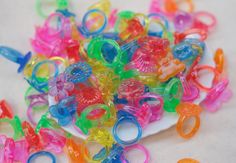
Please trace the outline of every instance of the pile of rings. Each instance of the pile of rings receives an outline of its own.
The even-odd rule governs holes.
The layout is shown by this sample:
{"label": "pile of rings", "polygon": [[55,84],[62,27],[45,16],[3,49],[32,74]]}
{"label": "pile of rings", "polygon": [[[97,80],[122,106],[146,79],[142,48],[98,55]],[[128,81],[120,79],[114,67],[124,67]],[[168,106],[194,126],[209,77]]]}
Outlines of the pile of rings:
{"label": "pile of rings", "polygon": [[[27,111],[28,121],[23,121],[13,113],[11,106],[4,100],[0,100],[0,122],[8,123],[13,127],[14,133],[13,138],[0,134],[0,162],[10,163],[15,162],[30,163],[40,156],[49,156],[53,163],[57,160],[55,154],[66,153],[71,163],[82,163],[86,162],[93,163],[128,163],[127,155],[129,151],[137,149],[143,151],[146,157],[144,163],[148,163],[151,159],[148,150],[138,142],[142,137],[142,133],[149,124],[159,121],[167,114],[175,114],[179,117],[176,127],[178,134],[185,139],[192,138],[200,128],[200,115],[203,109],[214,113],[232,96],[225,66],[225,57],[222,49],[217,49],[212,57],[216,66],[200,64],[206,54],[206,46],[205,41],[216,25],[216,18],[208,12],[195,12],[192,0],[152,0],[148,15],[131,11],[120,11],[112,8],[109,0],[101,0],[90,7],[83,17],[81,21],[77,21],[76,15],[68,9],[70,2],[66,0],[55,0],[55,6],[51,13],[45,13],[43,6],[43,1],[37,0],[37,8],[38,14],[46,19],[44,25],[36,27],[35,34],[31,41],[33,53],[29,52],[25,55],[15,49],[5,46],[0,46],[0,56],[19,64],[18,73],[22,73],[29,86],[25,94],[25,101],[28,107]],[[122,139],[119,134],[119,129],[123,123],[131,123],[137,127],[137,135],[134,139],[128,140]],[[201,80],[202,73],[207,71],[213,75],[210,86],[206,86]],[[71,124],[78,133],[85,135],[85,140],[76,137],[63,128]],[[195,122],[187,133],[184,125],[189,118],[194,118]],[[97,153],[91,153],[90,144],[103,146]],[[178,163],[198,163],[199,161],[187,158],[179,161]],[[34,112],[45,112],[37,122],[33,116]],[[196,103],[203,91],[207,95],[198,105]],[[203,21],[204,17],[211,21]]]}

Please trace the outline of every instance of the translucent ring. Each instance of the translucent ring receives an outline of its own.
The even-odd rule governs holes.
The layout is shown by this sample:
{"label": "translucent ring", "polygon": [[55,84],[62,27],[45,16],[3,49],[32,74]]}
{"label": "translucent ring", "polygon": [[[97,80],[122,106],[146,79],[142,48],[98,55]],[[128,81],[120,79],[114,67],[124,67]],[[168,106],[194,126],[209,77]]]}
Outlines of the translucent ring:
{"label": "translucent ring", "polygon": [[[113,128],[113,134],[114,138],[118,144],[124,145],[126,146],[131,145],[136,143],[141,139],[142,135],[142,128],[140,124],[139,124],[137,120],[133,115],[128,113],[124,111],[118,111],[118,119],[115,124]],[[120,126],[121,125],[125,122],[131,123],[133,124],[137,127],[138,131],[137,135],[134,139],[126,141],[121,139],[118,135],[118,130]],[[121,114],[120,116],[119,118],[119,114]]]}
{"label": "translucent ring", "polygon": [[55,62],[48,60],[44,60],[46,61],[42,61],[37,64],[34,68],[32,74],[32,79],[39,83],[42,82],[40,80],[36,75],[40,67],[45,64],[52,64],[53,65],[55,69],[53,77],[55,78],[57,75],[58,77],[59,71],[57,64]]}
{"label": "translucent ring", "polygon": [[163,14],[159,13],[150,13],[148,16],[149,19],[153,17],[155,18],[156,16],[158,18],[163,22],[165,23],[161,23],[164,24],[165,27],[168,31],[169,29],[169,23],[167,19]]}
{"label": "translucent ring", "polygon": [[21,122],[18,116],[16,116],[12,119],[8,118],[4,118],[0,119],[0,123],[2,122],[9,123],[12,127],[14,131],[14,133],[13,137],[15,140],[20,138],[25,135],[24,134],[22,127]]}
{"label": "translucent ring", "polygon": [[33,108],[39,105],[39,106],[43,105],[47,105],[49,104],[41,101],[37,101],[32,103],[31,103],[28,108],[27,111],[27,116],[30,122],[35,126],[37,125],[37,121],[36,123],[35,121],[32,114]]}
{"label": "translucent ring", "polygon": [[48,85],[48,80],[49,76],[45,78],[38,78],[36,75],[39,70],[40,67],[45,64],[49,64],[53,65],[55,70],[54,73],[53,77],[56,78],[54,77],[58,76],[59,72],[58,66],[55,62],[48,60],[44,60],[46,61],[42,61],[38,63],[37,64],[34,68],[32,72],[32,75],[31,80],[28,80],[29,83],[36,89],[41,92],[45,92],[43,90],[44,87],[45,89]]}
{"label": "translucent ring", "polygon": [[[86,36],[90,36],[97,35],[104,31],[107,25],[107,18],[105,14],[105,13],[100,10],[96,9],[92,9],[88,11],[84,16],[82,22],[82,26],[79,28],[80,32]],[[87,27],[86,23],[88,18],[91,14],[94,14],[92,13],[97,13],[101,15],[102,15],[103,19],[104,19],[104,23],[102,24],[100,28],[94,31],[90,31]]]}
{"label": "translucent ring", "polygon": [[155,35],[155,33],[151,31],[150,30],[149,35],[154,35],[155,36],[156,35],[160,37],[167,37],[167,29],[165,25],[159,20],[150,20],[150,21],[149,25],[148,30],[152,21],[153,22],[161,26],[162,30],[163,31],[157,32]]}
{"label": "translucent ring", "polygon": [[49,26],[51,20],[55,17],[56,17],[60,18],[60,22],[61,26],[60,27],[57,31],[57,33],[56,31],[53,35],[52,33],[51,36],[55,36],[61,33],[63,29],[63,25],[64,26],[66,22],[65,18],[62,14],[58,13],[54,13],[52,14],[45,20],[44,27],[46,27],[48,29],[52,28]]}
{"label": "translucent ring", "polygon": [[[176,107],[176,111],[179,115],[179,119],[177,123],[176,128],[180,136],[186,139],[188,139],[192,137],[196,134],[199,129],[200,125],[200,116],[199,116],[202,110],[202,108],[198,105],[192,103],[186,102],[182,102],[184,103],[181,103]],[[185,121],[191,118],[193,118],[195,119],[195,123],[191,130],[187,133],[186,134],[183,130],[184,123],[187,122]]]}
{"label": "translucent ring", "polygon": [[135,103],[137,104],[135,105],[141,107],[141,106],[144,102],[151,101],[151,99],[156,99],[154,100],[160,102],[157,104],[149,104],[152,112],[152,116],[150,118],[150,122],[156,121],[160,119],[162,116],[164,111],[163,110],[163,103],[164,103],[163,99],[160,95],[153,93],[147,93],[143,95],[142,95],[137,99]]}
{"label": "translucent ring", "polygon": [[[194,84],[200,89],[207,92],[211,90],[213,87],[215,82],[217,82],[219,80],[220,74],[216,68],[206,65],[201,65],[197,66],[193,69],[194,70],[192,71],[196,73],[192,73],[196,75],[191,78]],[[205,86],[198,81],[199,76],[198,73],[203,70],[207,70],[213,73],[214,73],[214,77],[212,81],[212,85],[209,87]]]}
{"label": "translucent ring", "polygon": [[[121,51],[119,44],[115,41],[110,39],[105,39],[97,38],[99,39],[94,39],[89,43],[87,51],[90,58],[95,58],[103,63],[105,66],[110,67],[115,67],[120,63],[121,63],[122,54]],[[106,45],[113,48],[116,52],[117,53],[116,56],[112,56],[114,57],[111,63],[110,62],[105,59],[107,59],[105,55],[103,53],[103,46]]]}
{"label": "translucent ring", "polygon": [[[97,104],[89,106],[83,110],[80,116],[81,117],[77,117],[76,124],[76,126],[78,126],[84,134],[88,134],[89,129],[96,127],[102,124],[108,120],[111,116],[111,112],[110,108],[106,105],[102,104]],[[105,112],[103,115],[97,118],[96,116],[91,119],[88,118],[88,115],[94,111],[99,110],[97,109],[106,111]]]}
{"label": "translucent ring", "polygon": [[[129,152],[129,151],[137,149],[138,150],[142,151],[145,155],[145,159],[144,163],[149,163],[150,159],[150,155],[148,150],[143,146],[139,144],[134,144],[136,145],[129,146],[124,148],[124,154]],[[123,159],[122,163],[129,163],[129,161],[128,161],[123,158],[121,159]]]}
{"label": "translucent ring", "polygon": [[194,12],[194,16],[193,14],[195,20],[200,21],[198,22],[202,22],[201,19],[201,17],[205,17],[210,19],[210,23],[205,23],[203,24],[207,25],[208,29],[214,28],[216,26],[217,22],[216,18],[213,14],[203,11],[199,11],[195,13]]}
{"label": "translucent ring", "polygon": [[[180,102],[182,98],[183,93],[183,89],[181,81],[177,78],[173,78],[166,86],[164,90],[163,96],[164,100],[164,107],[165,111],[170,112],[176,112],[176,107]],[[181,91],[178,91],[180,87]],[[172,97],[174,96],[179,96],[177,97]]]}

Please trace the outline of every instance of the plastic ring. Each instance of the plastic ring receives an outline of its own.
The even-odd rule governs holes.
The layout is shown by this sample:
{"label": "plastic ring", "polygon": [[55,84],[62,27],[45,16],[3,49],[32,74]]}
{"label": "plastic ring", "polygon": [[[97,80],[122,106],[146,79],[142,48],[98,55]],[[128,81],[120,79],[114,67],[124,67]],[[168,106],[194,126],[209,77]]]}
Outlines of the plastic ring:
{"label": "plastic ring", "polygon": [[214,28],[216,26],[217,22],[216,17],[212,14],[204,11],[200,11],[195,13],[194,14],[194,19],[195,19],[200,22],[203,22],[199,19],[202,17],[205,17],[210,19],[211,20],[210,23],[203,23],[207,25],[208,29]]}
{"label": "plastic ring", "polygon": [[[180,102],[182,98],[183,93],[183,89],[181,81],[177,78],[173,78],[166,86],[163,94],[164,102],[164,107],[165,111],[170,112],[175,112],[175,109],[176,107]],[[173,95],[172,91],[174,89],[178,89],[176,88],[180,89],[178,88],[182,89],[181,93],[180,91],[177,91],[175,90]],[[175,96],[176,95],[180,96],[176,98],[171,96]]]}
{"label": "plastic ring", "polygon": [[167,19],[163,14],[159,13],[152,13],[148,15],[148,17],[149,19],[153,17],[155,18],[153,19],[158,18],[163,22],[164,22],[164,25],[167,30],[169,30],[169,23]]}
{"label": "plastic ring", "polygon": [[[131,150],[135,150],[136,149],[141,151],[144,152],[145,156],[145,160],[144,163],[149,163],[150,159],[150,155],[148,150],[143,146],[139,144],[134,144],[136,145],[129,146],[124,148],[124,153],[126,153],[130,151]],[[123,162],[121,163],[129,163],[129,161],[123,159]]]}
{"label": "plastic ring", "polygon": [[[176,126],[177,130],[181,137],[188,139],[189,138],[193,137],[199,129],[200,125],[200,117],[198,116],[184,117],[186,116],[180,116],[179,120],[178,121]],[[189,133],[185,133],[183,130],[183,126],[185,121],[191,118],[195,118],[195,123],[192,129]]]}
{"label": "plastic ring", "polygon": [[[122,145],[126,145],[126,146],[134,144],[139,141],[142,136],[142,128],[141,126],[136,119],[129,117],[123,117],[119,119],[118,119],[113,128],[113,134],[114,138],[116,141],[118,143]],[[137,127],[138,131],[138,133],[136,137],[134,139],[126,141],[121,139],[118,135],[118,129],[120,125],[123,125],[121,124],[125,122],[128,122],[133,124]]]}
{"label": "plastic ring", "polygon": [[[197,73],[195,74],[197,74],[195,78],[192,79],[194,84],[200,89],[207,92],[211,90],[215,82],[217,82],[219,78],[220,74],[215,68],[207,65],[203,65],[195,67],[193,71]],[[203,70],[207,70],[214,73],[214,77],[212,82],[212,86],[210,87],[205,86],[200,83],[197,79],[198,79],[198,73]]]}
{"label": "plastic ring", "polygon": [[36,82],[46,86],[48,85],[48,82],[47,81],[42,83],[39,78],[38,79],[36,75],[40,67],[45,64],[52,64],[54,66],[55,70],[53,77],[56,78],[54,77],[58,76],[59,72],[58,65],[54,62],[50,60],[44,60],[46,61],[42,61],[37,64],[34,68],[32,74],[32,80],[36,81]]}
{"label": "plastic ring", "polygon": [[[116,41],[109,39],[104,39],[98,38],[100,39],[94,39],[89,43],[87,53],[88,51],[88,56],[92,58],[96,58],[97,60],[101,60],[104,65],[110,67],[116,67],[121,61],[122,55],[121,50],[119,45]],[[106,60],[106,56],[104,56],[102,50],[104,45],[111,46],[115,49],[117,54],[114,57],[111,63]],[[109,55],[111,55],[110,52]]]}
{"label": "plastic ring", "polygon": [[[101,10],[95,9],[91,9],[93,10],[89,10],[84,16],[82,22],[82,27],[80,29],[82,33],[89,36],[92,35],[96,35],[100,33],[106,28],[107,24],[107,18],[105,14],[105,12],[104,14]],[[92,13],[96,13],[101,14],[104,19],[104,23],[103,24],[100,28],[95,31],[91,32],[87,27],[86,23],[88,18]]]}
{"label": "plastic ring", "polygon": [[35,126],[37,125],[37,124],[34,119],[32,114],[33,108],[34,107],[38,105],[39,105],[43,104],[48,105],[48,103],[44,103],[43,101],[37,101],[35,102],[30,104],[27,110],[27,116],[30,122]]}
{"label": "plastic ring", "polygon": [[8,118],[4,118],[0,119],[0,123],[2,122],[9,123],[12,127],[14,131],[14,135],[13,136],[15,140],[20,138],[25,135],[24,134],[21,124],[21,122],[18,116],[16,116],[12,119]]}
{"label": "plastic ring", "polygon": [[54,19],[52,18],[56,17],[60,18],[61,22],[59,23],[62,25],[58,30],[58,31],[53,34],[50,35],[53,36],[57,35],[61,33],[63,29],[63,25],[64,25],[66,21],[64,16],[62,14],[58,13],[54,13],[50,15],[45,21],[45,22],[44,26],[49,29],[52,27],[49,26],[51,19]]}
{"label": "plastic ring", "polygon": [[[177,113],[179,114],[179,118],[177,123],[176,128],[180,136],[186,139],[188,139],[194,136],[199,129],[200,125],[200,116],[199,116],[202,110],[202,108],[198,105],[192,103],[186,102],[182,102],[184,103],[180,103],[176,108]],[[193,118],[195,119],[195,123],[192,129],[187,133],[186,134],[183,130],[184,123],[187,122],[185,121],[191,118]]]}
{"label": "plastic ring", "polygon": [[[102,104],[94,104],[96,105],[91,105],[85,108],[82,112],[80,116],[80,117],[77,118],[76,122],[76,126],[78,126],[84,134],[88,134],[90,128],[96,127],[102,124],[108,120],[111,116],[111,112],[110,108],[106,105]],[[94,111],[96,111],[97,110],[103,110],[106,112],[101,116],[97,117],[95,116],[91,117],[91,119],[88,118],[88,115]]]}

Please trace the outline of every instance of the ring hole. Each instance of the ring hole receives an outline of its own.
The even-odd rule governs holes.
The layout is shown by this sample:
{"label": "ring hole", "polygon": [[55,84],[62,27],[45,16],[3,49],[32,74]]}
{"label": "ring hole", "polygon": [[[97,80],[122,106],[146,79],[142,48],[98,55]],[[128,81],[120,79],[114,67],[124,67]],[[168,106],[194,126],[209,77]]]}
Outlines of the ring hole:
{"label": "ring hole", "polygon": [[162,36],[164,32],[166,32],[165,26],[163,24],[160,20],[151,20],[149,26],[149,33],[152,33],[150,34],[154,33],[158,34],[157,35],[161,37]]}
{"label": "ring hole", "polygon": [[211,88],[212,86],[212,82],[214,78],[215,75],[214,72],[210,71],[207,69],[203,69],[199,71],[198,70],[198,75],[197,82],[204,86],[204,87]]}
{"label": "ring hole", "polygon": [[106,42],[106,44],[105,42],[102,46],[102,50],[101,48],[102,55],[105,61],[109,63],[109,64],[113,63],[114,60],[118,54],[117,49],[111,44]]}
{"label": "ring hole", "polygon": [[56,65],[55,66],[53,61],[53,63],[51,62],[45,62],[38,66],[38,70],[37,68],[36,73],[34,70],[36,69],[32,70],[35,72],[35,76],[38,80],[37,81],[43,80],[43,81],[47,80],[52,77],[54,77],[58,67]]}
{"label": "ring hole", "polygon": [[207,25],[207,26],[211,26],[214,22],[214,16],[209,14],[210,13],[196,13],[195,18],[199,21]]}
{"label": "ring hole", "polygon": [[[124,141],[131,141],[136,138],[136,135],[138,135],[138,129],[136,125],[130,122],[123,122],[122,124],[118,126],[117,130],[117,134],[120,139]],[[134,134],[135,136],[135,137],[133,136]]]}
{"label": "ring hole", "polygon": [[48,76],[50,73],[50,68],[49,67],[51,66],[44,64],[41,66],[40,67],[36,73],[36,76],[40,78],[44,78]]}
{"label": "ring hole", "polygon": [[185,119],[182,128],[183,126],[183,130],[184,134],[188,134],[192,131],[194,127],[196,122],[196,118],[194,117],[190,117],[186,119]]}

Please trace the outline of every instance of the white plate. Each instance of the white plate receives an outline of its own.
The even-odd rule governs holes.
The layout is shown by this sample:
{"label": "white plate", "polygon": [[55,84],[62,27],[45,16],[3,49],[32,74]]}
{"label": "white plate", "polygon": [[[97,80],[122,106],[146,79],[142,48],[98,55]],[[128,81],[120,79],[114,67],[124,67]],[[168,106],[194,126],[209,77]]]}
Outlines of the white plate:
{"label": "white plate", "polygon": [[[142,138],[155,134],[156,134],[171,127],[177,123],[178,117],[176,113],[171,113],[165,112],[163,118],[160,120],[152,123],[147,126],[143,131]],[[135,126],[129,125],[126,127],[122,127],[119,129],[119,133],[123,140],[123,136],[124,137],[127,139],[131,139],[135,137],[136,137],[137,130]],[[209,49],[205,49],[205,54],[201,62],[201,64],[205,64],[213,66],[214,65],[212,53],[209,53]],[[72,124],[69,125],[63,128],[72,134],[77,137],[84,139],[86,139],[86,136],[77,132]],[[210,74],[204,76],[204,81],[203,79],[202,83],[208,86],[210,85],[212,80],[212,76]],[[207,93],[202,92],[201,91],[200,96],[195,102],[197,104],[198,104],[205,98],[206,94]],[[49,100],[50,105],[51,105],[55,104],[54,100],[53,102],[51,97]]]}

